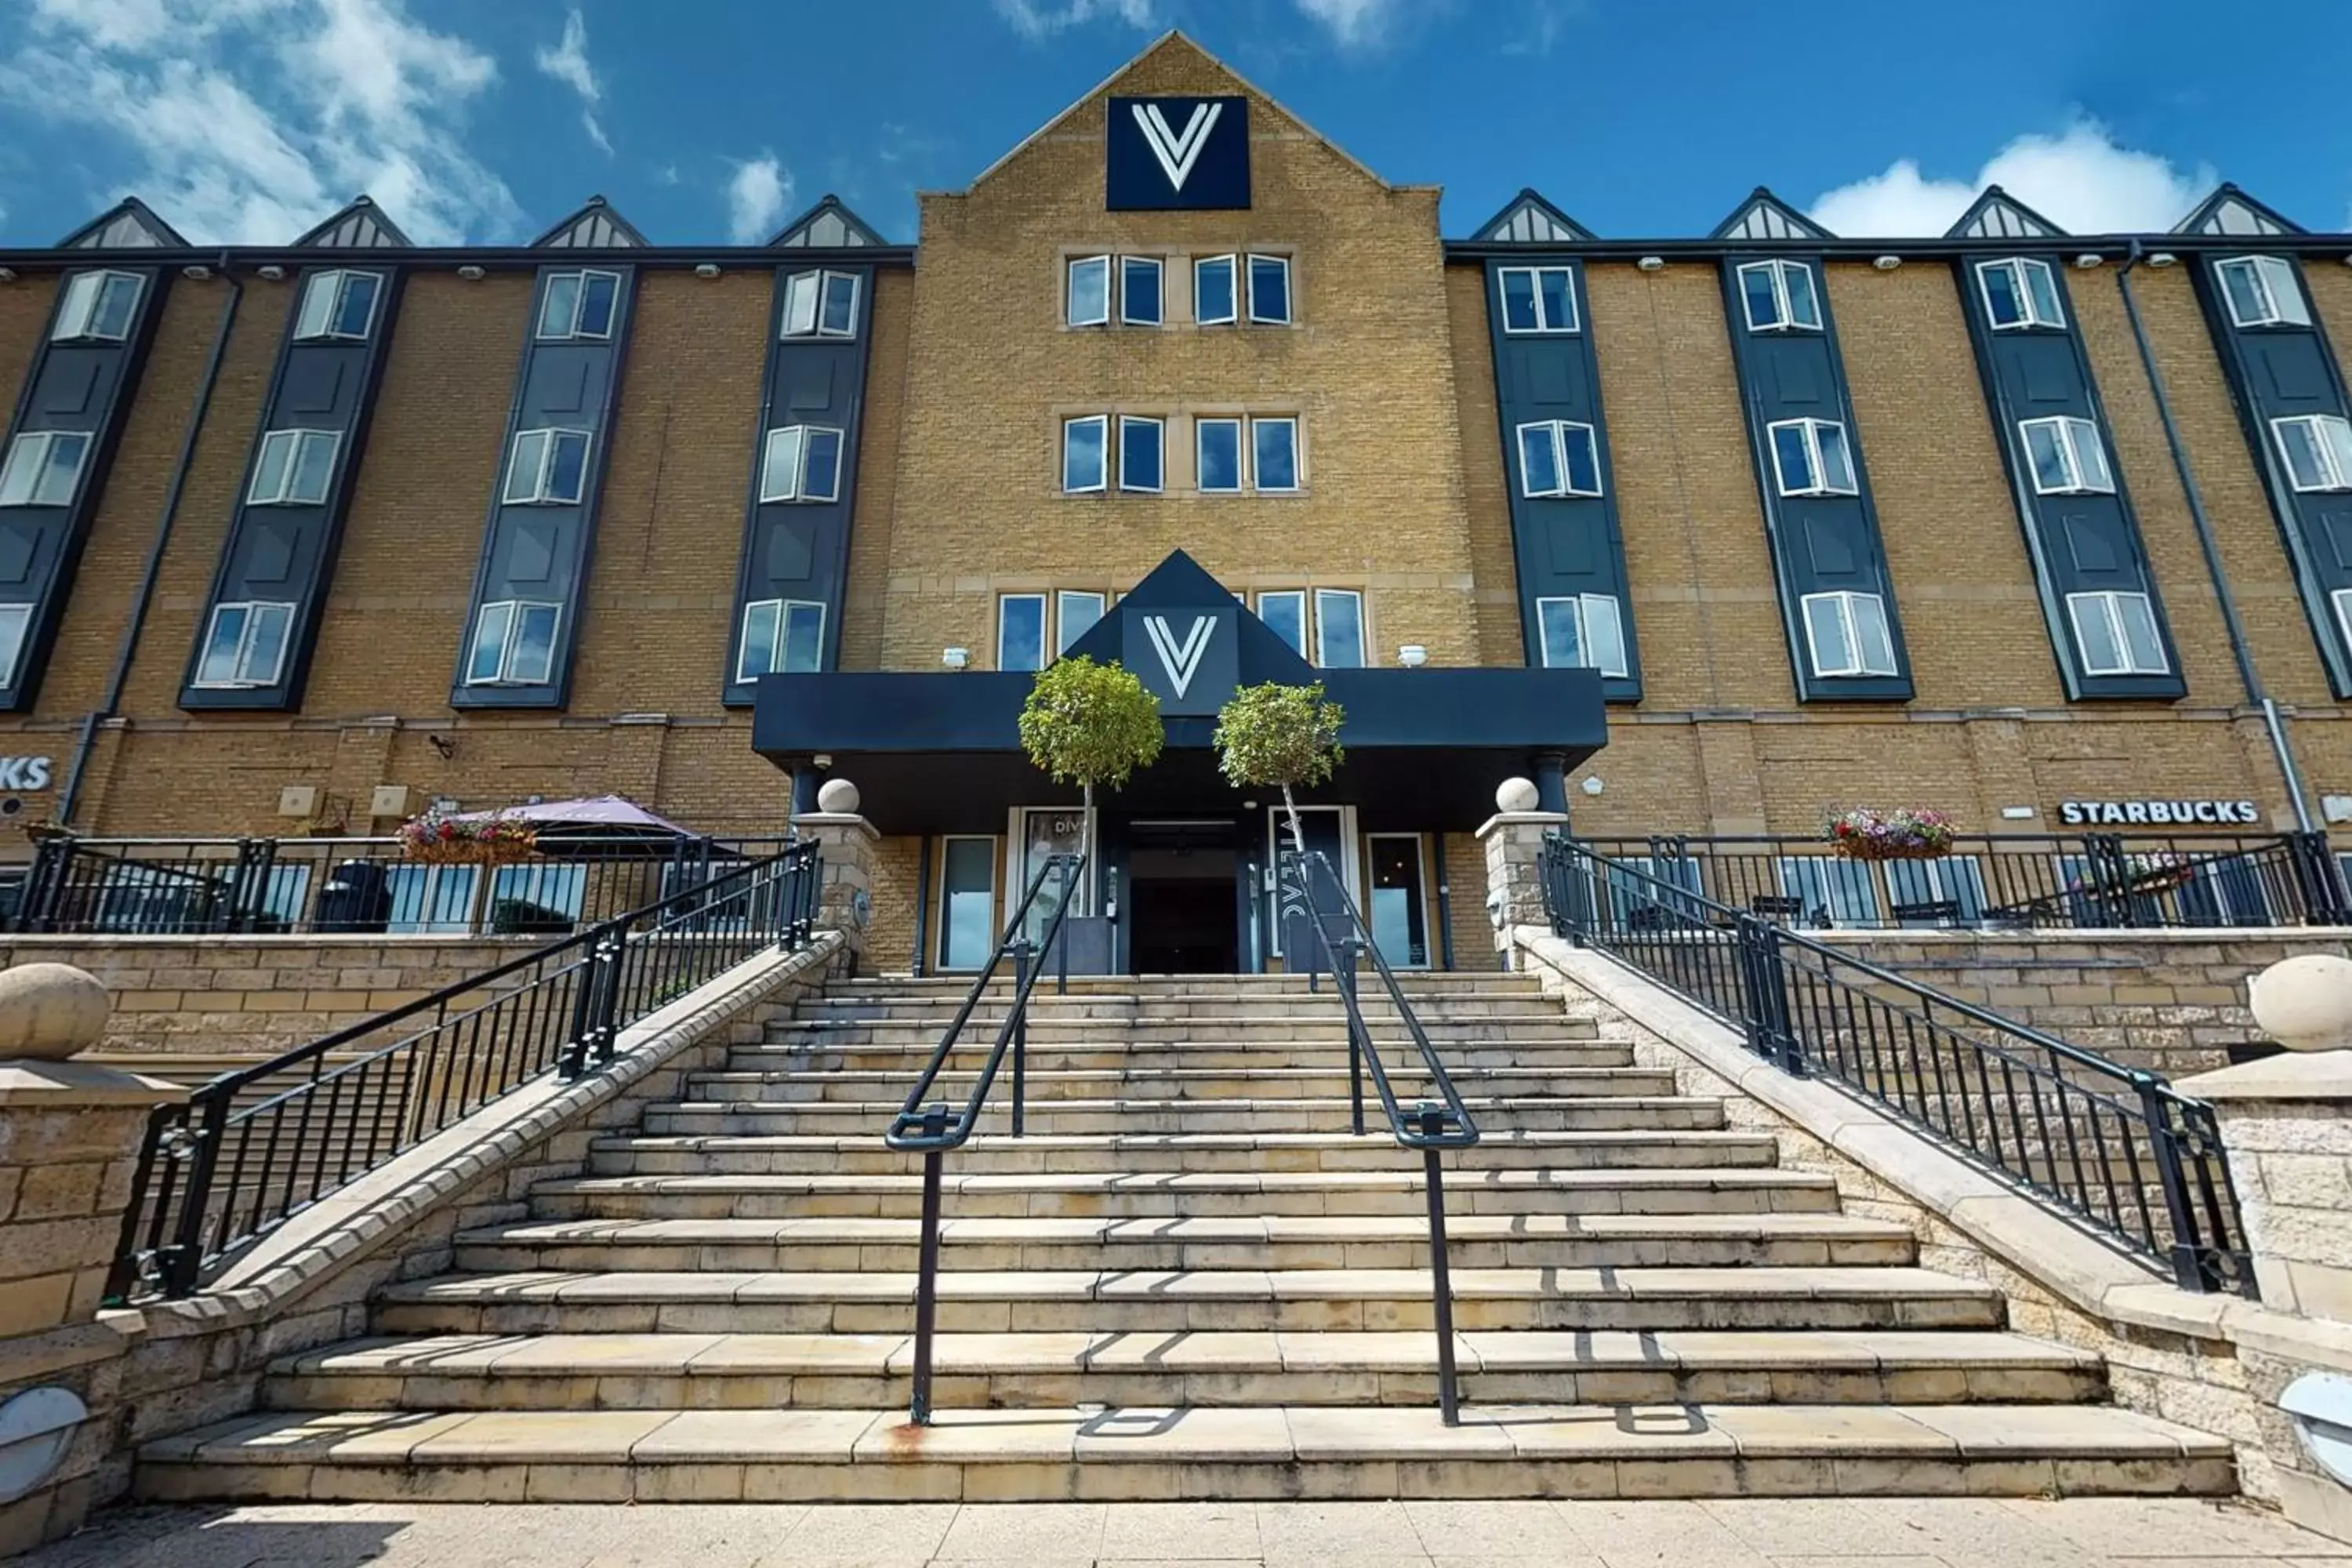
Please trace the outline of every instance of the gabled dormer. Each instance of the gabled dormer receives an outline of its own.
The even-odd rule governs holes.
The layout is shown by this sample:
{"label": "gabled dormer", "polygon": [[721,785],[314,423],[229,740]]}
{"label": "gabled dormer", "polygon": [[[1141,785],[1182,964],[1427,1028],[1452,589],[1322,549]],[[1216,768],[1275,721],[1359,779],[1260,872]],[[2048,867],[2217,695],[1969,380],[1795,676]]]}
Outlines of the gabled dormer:
{"label": "gabled dormer", "polygon": [[1832,238],[1836,237],[1773,195],[1767,187],[1758,186],[1736,210],[1712,231],[1711,239],[1739,239],[1770,241]]}
{"label": "gabled dormer", "polygon": [[583,207],[530,242],[534,248],[604,248],[643,247],[650,245],[646,237],[609,205],[605,197],[593,195]]}
{"label": "gabled dormer", "polygon": [[294,241],[295,248],[357,248],[409,247],[413,243],[366,195],[361,195],[348,205]]}
{"label": "gabled dormer", "polygon": [[2233,184],[2225,182],[2174,228],[2174,233],[2217,236],[2263,237],[2303,234],[2305,230],[2269,206],[2246,194]]}
{"label": "gabled dormer", "polygon": [[2065,231],[1995,184],[1988,187],[1946,234],[1946,237],[1997,240],[2063,237]]}
{"label": "gabled dormer", "polygon": [[1577,243],[1591,240],[1596,237],[1531,188],[1525,188],[1507,205],[1475,232],[1474,238],[1479,241],[1542,244]]}
{"label": "gabled dormer", "polygon": [[136,197],[130,197],[60,240],[58,248],[108,249],[154,248],[185,248],[190,242]]}
{"label": "gabled dormer", "polygon": [[888,242],[871,226],[867,224],[829,192],[814,205],[786,225],[769,243],[771,247],[845,248],[886,246]]}

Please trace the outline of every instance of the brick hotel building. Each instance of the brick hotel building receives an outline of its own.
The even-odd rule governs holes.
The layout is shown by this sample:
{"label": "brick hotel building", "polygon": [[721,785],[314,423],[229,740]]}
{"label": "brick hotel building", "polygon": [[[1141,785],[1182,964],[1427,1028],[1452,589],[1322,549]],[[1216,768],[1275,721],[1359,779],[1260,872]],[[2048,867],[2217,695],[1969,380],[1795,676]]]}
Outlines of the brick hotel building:
{"label": "brick hotel building", "polygon": [[1138,667],[1171,713],[1168,758],[1107,805],[1098,898],[1124,904],[1121,962],[1139,967],[1258,967],[1276,957],[1264,877],[1273,803],[1227,789],[1207,763],[1207,717],[1236,681],[1322,676],[1350,710],[1349,763],[1314,800],[1313,829],[1429,963],[1491,961],[1473,869],[1496,782],[1524,772],[1591,834],[1811,834],[1846,805],[1940,806],[1971,832],[2054,832],[2116,799],[2138,820],[2280,829],[2352,819],[2352,235],[2314,235],[2227,184],[2167,235],[2073,237],[1995,189],[1939,239],[1834,237],[1761,188],[1704,239],[1607,239],[1531,191],[1466,238],[1442,237],[1436,188],[1391,185],[1174,34],[956,192],[923,195],[919,245],[893,245],[830,197],[764,247],[665,247],[596,200],[526,247],[424,249],[365,198],[283,247],[195,247],[132,200],[49,249],[0,251],[0,384],[17,388],[0,480],[0,781],[18,819],[110,836],[371,835],[436,798],[474,807],[617,791],[702,833],[774,833],[826,773],[853,779],[883,840],[873,915],[879,967],[959,967],[1038,850],[1075,837],[1074,797],[1026,767],[1010,732],[1028,670],[1074,647]]}

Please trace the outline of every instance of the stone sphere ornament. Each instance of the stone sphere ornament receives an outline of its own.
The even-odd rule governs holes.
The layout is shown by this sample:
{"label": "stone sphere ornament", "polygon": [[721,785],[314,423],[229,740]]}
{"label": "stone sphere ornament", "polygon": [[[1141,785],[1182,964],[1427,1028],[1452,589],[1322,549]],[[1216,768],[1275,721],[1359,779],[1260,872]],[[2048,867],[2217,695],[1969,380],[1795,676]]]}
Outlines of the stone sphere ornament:
{"label": "stone sphere ornament", "polygon": [[64,1060],[98,1044],[111,1009],[106,986],[94,976],[72,965],[55,963],[32,963],[0,970],[0,1059]]}
{"label": "stone sphere ornament", "polygon": [[1498,811],[1507,815],[1532,813],[1538,809],[1540,795],[1535,782],[1524,777],[1515,776],[1505,780],[1496,791],[1495,798]]}
{"label": "stone sphere ornament", "polygon": [[2270,965],[2249,982],[2249,1004],[2255,1021],[2266,1035],[2291,1051],[2310,1052],[2352,1048],[2352,959],[2330,954],[2311,953],[2294,956]]}
{"label": "stone sphere ornament", "polygon": [[832,778],[823,784],[817,793],[817,805],[822,813],[832,815],[856,815],[860,809],[861,795],[856,784],[845,778]]}

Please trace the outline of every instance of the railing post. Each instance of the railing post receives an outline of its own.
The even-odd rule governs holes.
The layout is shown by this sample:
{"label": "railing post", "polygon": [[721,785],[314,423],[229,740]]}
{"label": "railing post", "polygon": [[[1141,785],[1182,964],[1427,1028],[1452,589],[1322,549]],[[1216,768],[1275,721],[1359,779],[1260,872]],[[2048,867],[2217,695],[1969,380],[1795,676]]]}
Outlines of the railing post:
{"label": "railing post", "polygon": [[1343,1023],[1348,1037],[1352,1133],[1361,1137],[1366,1131],[1363,1077],[1365,1042],[1357,1022],[1360,1013],[1358,1005],[1357,967],[1359,953],[1358,939],[1349,934],[1335,945],[1333,955],[1335,985],[1341,993]]}
{"label": "railing post", "polygon": [[[1066,915],[1062,929],[1057,934],[1055,944],[1056,960],[1056,995],[1067,995],[1068,955],[1070,942]],[[1074,889],[1074,883],[1081,869],[1079,866],[1065,861],[1061,896],[1065,909]]]}
{"label": "railing post", "polygon": [[41,838],[37,844],[34,858],[23,892],[14,928],[20,931],[47,931],[54,929],[68,883],[76,842],[70,834],[59,834]]}
{"label": "railing post", "polygon": [[[202,1124],[192,1130],[193,1145],[164,1151],[173,1159],[185,1158],[189,1163],[173,1242],[159,1249],[156,1263],[161,1289],[167,1298],[182,1298],[194,1293],[199,1281],[203,1257],[203,1234],[208,1217],[211,1188],[231,1106],[228,1096],[216,1094],[202,1098]],[[192,1098],[191,1110],[197,1109]]]}
{"label": "railing post", "polygon": [[2352,900],[2340,877],[2325,831],[2285,835],[2306,924],[2333,925],[2352,922]]}
{"label": "railing post", "polygon": [[1791,1029],[1779,929],[1764,919],[1744,912],[1737,916],[1736,936],[1741,977],[1746,1026],[1750,1049],[1794,1077],[1808,1076],[1802,1051]]}
{"label": "railing post", "polygon": [[945,1136],[949,1115],[944,1104],[927,1110],[921,1122],[922,1137],[934,1142],[924,1152],[920,1232],[915,1319],[915,1340],[909,1417],[914,1426],[930,1424],[933,1348],[936,1317],[943,1151],[935,1142]]}
{"label": "railing post", "polygon": [[1013,1075],[1012,1131],[1014,1138],[1025,1135],[1025,1065],[1027,984],[1032,944],[1025,935],[1015,941],[1012,950],[1014,963],[1014,987],[1013,998],[1012,1037]]}
{"label": "railing post", "polygon": [[2170,1260],[2177,1284],[2185,1290],[2202,1294],[2215,1288],[2206,1263],[2208,1245],[2204,1227],[2190,1198],[2179,1135],[2166,1095],[2167,1081],[2151,1072],[2134,1070],[2130,1079],[2139,1096],[2143,1121],[2147,1129],[2170,1228]]}
{"label": "railing post", "polygon": [[[1438,1386],[1442,1421],[1448,1427],[1460,1425],[1448,1251],[1440,1149],[1433,1143],[1423,1145],[1425,1187],[1429,1219],[1433,1315],[1437,1343]],[[1423,1104],[1417,1113],[1423,1137],[1433,1140],[1444,1133],[1445,1116],[1440,1106]]]}

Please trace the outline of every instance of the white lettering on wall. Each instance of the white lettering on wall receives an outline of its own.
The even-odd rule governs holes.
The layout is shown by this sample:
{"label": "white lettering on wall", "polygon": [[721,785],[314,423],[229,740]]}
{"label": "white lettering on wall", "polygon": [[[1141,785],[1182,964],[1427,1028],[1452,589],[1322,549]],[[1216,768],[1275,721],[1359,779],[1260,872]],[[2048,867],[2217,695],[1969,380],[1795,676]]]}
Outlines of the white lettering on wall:
{"label": "white lettering on wall", "polygon": [[47,756],[0,756],[0,790],[42,791],[49,788],[51,777],[51,759]]}
{"label": "white lettering on wall", "polygon": [[2257,804],[2251,800],[2152,800],[2063,801],[2059,808],[2062,826],[2091,827],[2130,826],[2260,826],[2262,819]]}

